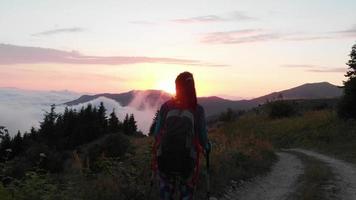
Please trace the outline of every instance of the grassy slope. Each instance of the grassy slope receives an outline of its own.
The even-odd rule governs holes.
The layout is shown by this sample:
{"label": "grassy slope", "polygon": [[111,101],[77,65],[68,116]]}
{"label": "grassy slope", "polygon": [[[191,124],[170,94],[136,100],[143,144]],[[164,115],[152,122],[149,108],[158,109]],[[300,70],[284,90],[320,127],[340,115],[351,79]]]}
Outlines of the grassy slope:
{"label": "grassy slope", "polygon": [[[56,199],[114,200],[115,199],[158,199],[158,187],[156,183],[151,191],[150,184],[151,172],[150,167],[152,138],[137,138],[131,137],[130,142],[133,148],[121,158],[108,158],[103,155],[97,162],[95,171],[88,168],[77,168],[58,174],[51,174],[44,172],[39,172],[37,168],[32,171],[22,180],[18,180],[19,185],[11,184],[5,188],[0,184],[0,193],[2,197],[19,200]],[[234,129],[230,129],[230,124],[224,124],[222,127],[211,132],[209,137],[214,145],[211,157],[211,191],[214,196],[219,196],[224,193],[227,185],[231,185],[231,180],[237,182],[244,180],[266,173],[270,168],[276,158],[273,152],[272,145],[255,137],[239,134]],[[202,157],[202,169],[200,177],[200,183],[197,188],[196,199],[204,199],[206,194],[205,175],[206,175],[204,159]],[[14,198],[9,197],[13,191]],[[74,162],[86,162],[78,160]]]}
{"label": "grassy slope", "polygon": [[301,116],[290,118],[278,119],[274,120],[264,116],[248,115],[241,118],[232,125],[238,132],[257,136],[258,137],[269,141],[277,148],[302,147],[319,151],[341,158],[348,161],[356,163],[356,149],[354,148],[356,144],[356,121],[345,121],[338,119],[335,113],[329,110],[325,110],[323,111],[318,111],[306,112]]}
{"label": "grassy slope", "polygon": [[[335,113],[329,110],[315,111],[305,113],[301,116],[274,120],[262,115],[245,115],[235,122],[225,123],[218,128],[209,132],[210,139],[213,143],[212,164],[212,189],[217,197],[226,189],[226,185],[232,185],[231,180],[237,182],[244,180],[266,173],[277,158],[273,152],[273,147],[280,148],[301,147],[323,152],[356,163],[356,123],[351,121],[347,122],[338,119]],[[298,199],[301,194],[303,199],[324,199],[323,192],[325,185],[333,179],[330,169],[321,162],[306,156],[299,155],[305,164],[306,173],[300,179],[298,190],[294,197]],[[202,172],[200,183],[197,192],[198,199],[203,198],[205,194],[204,170]],[[316,194],[315,191],[321,191]]]}
{"label": "grassy slope", "polygon": [[[223,194],[227,185],[231,185],[231,181],[236,182],[254,177],[266,173],[270,168],[276,159],[274,152],[270,143],[261,140],[250,136],[246,137],[238,134],[233,130],[229,128],[230,124],[225,124],[220,128],[216,129],[209,132],[209,137],[213,144],[213,150],[211,154],[211,191],[213,196],[219,196]],[[153,138],[142,138],[138,139],[133,139],[132,142],[136,148],[135,153],[132,158],[133,162],[128,165],[133,166],[137,166],[139,171],[143,172],[139,176],[140,178],[137,183],[145,192],[146,194],[150,193],[150,189],[144,186],[149,182],[150,173],[149,162],[149,149],[153,142]],[[196,193],[196,199],[204,199],[206,194],[206,171],[205,160],[203,156],[201,159],[201,171],[199,183]],[[156,184],[150,194],[152,199],[157,199],[158,189]]]}
{"label": "grassy slope", "polygon": [[[238,121],[231,123],[229,128],[234,130],[241,135],[250,135],[272,143],[275,148],[282,148],[300,147],[310,149],[334,156],[352,163],[356,163],[356,121],[344,121],[339,119],[333,111],[329,110],[322,111],[315,111],[307,112],[300,116],[291,118],[276,119],[274,120],[262,115],[256,115],[252,114],[241,117]],[[300,154],[296,155],[303,161],[305,168],[305,173],[299,179],[296,192],[289,197],[290,200],[299,199],[319,200],[322,199],[335,199],[335,196],[338,191],[332,186],[335,182],[335,178],[331,170],[328,166],[314,158]]]}

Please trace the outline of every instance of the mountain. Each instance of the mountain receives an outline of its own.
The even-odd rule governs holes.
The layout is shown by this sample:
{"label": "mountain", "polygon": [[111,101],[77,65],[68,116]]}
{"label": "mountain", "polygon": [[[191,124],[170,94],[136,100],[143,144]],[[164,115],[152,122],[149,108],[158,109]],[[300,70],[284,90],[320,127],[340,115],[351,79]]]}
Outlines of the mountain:
{"label": "mountain", "polygon": [[[271,100],[274,100],[279,98],[288,99],[316,99],[335,98],[340,97],[342,93],[342,89],[336,86],[326,82],[322,82],[318,83],[310,83],[289,89],[273,93],[249,100],[229,100],[215,96],[205,97],[199,97],[197,102],[205,108],[207,116],[218,114],[229,108],[236,110],[250,109]],[[123,106],[133,106],[139,109],[151,108],[158,109],[160,105],[171,98],[173,97],[169,94],[159,90],[134,90],[126,93],[114,94],[106,93],[94,95],[84,95],[75,100],[65,103],[65,105],[70,106],[86,103],[100,97],[104,97],[115,100]]]}
{"label": "mountain", "polygon": [[[107,93],[91,95],[83,95],[78,93],[67,91],[35,91],[23,90],[15,88],[0,88],[0,126],[6,126],[13,135],[19,130],[22,132],[27,131],[33,126],[37,128],[45,112],[49,110],[51,104],[57,104],[56,111],[62,113],[66,106],[70,106],[75,109],[79,109],[89,103],[96,106],[103,102],[109,114],[114,108],[121,121],[127,113],[133,113],[137,119],[139,129],[144,131],[148,130],[155,112],[166,101],[173,97],[169,94],[159,90],[135,90],[124,93],[116,94]],[[198,101],[205,109],[207,117],[217,115],[229,108],[236,110],[250,109],[264,103],[269,100],[277,99],[282,96],[285,99],[314,99],[337,98],[342,94],[342,89],[329,83],[323,82],[321,83],[314,83],[306,84],[293,88],[273,93],[249,100],[231,100],[215,96],[205,97],[198,98]],[[230,94],[234,96],[239,94]]]}
{"label": "mountain", "polygon": [[260,97],[253,99],[253,101],[255,101],[259,103],[263,103],[269,100],[272,100],[277,99],[281,97],[284,99],[323,99],[328,98],[326,99],[340,97],[342,94],[342,89],[339,87],[331,84],[327,82],[322,82],[318,83],[310,83],[304,84],[300,86],[285,90],[277,92],[274,92],[270,94]]}
{"label": "mountain", "polygon": [[148,106],[149,107],[157,107],[162,104],[166,101],[173,97],[169,94],[163,91],[157,90],[134,90],[124,93],[115,94],[109,93],[105,93],[93,95],[84,95],[77,99],[72,101],[66,102],[65,105],[69,106],[73,106],[91,101],[100,97],[106,97],[106,98],[114,100],[124,107],[128,106],[131,104],[135,104],[134,106],[141,110]]}

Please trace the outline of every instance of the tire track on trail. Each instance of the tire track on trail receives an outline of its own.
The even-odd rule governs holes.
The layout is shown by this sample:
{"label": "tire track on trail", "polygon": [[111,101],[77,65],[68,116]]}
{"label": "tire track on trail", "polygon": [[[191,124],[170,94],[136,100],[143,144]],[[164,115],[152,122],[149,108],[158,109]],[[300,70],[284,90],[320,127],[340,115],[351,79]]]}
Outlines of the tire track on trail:
{"label": "tire track on trail", "polygon": [[345,200],[355,200],[356,198],[356,170],[355,166],[350,163],[333,158],[330,157],[322,154],[307,150],[303,149],[289,149],[289,151],[292,151],[301,153],[319,160],[325,163],[329,166],[336,177],[335,178],[336,184],[340,190],[340,199]]}
{"label": "tire track on trail", "polygon": [[274,165],[268,175],[262,177],[258,177],[249,182],[245,182],[242,186],[237,188],[237,190],[227,192],[222,199],[231,200],[280,200],[287,199],[289,195],[295,191],[298,177],[304,172],[304,168],[302,163],[300,159],[296,156],[290,153],[284,152],[277,153],[279,160]]}

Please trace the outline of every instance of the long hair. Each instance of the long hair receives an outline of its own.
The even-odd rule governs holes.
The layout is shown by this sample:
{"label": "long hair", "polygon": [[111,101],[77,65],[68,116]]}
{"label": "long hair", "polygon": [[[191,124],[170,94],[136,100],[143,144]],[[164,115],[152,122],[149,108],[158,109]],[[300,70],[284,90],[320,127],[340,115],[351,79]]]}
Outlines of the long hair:
{"label": "long hair", "polygon": [[195,86],[194,79],[192,74],[188,72],[184,72],[180,74],[176,78],[175,82],[176,86],[176,99],[181,106],[186,109],[195,109],[197,105],[197,100]]}

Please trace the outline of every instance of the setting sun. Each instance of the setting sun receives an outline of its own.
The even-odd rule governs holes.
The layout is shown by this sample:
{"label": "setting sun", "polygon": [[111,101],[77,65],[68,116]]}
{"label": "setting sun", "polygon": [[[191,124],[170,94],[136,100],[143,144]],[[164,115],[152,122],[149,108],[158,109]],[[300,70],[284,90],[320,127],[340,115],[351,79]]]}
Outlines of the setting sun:
{"label": "setting sun", "polygon": [[156,88],[160,90],[162,90],[173,95],[174,95],[176,91],[175,90],[175,85],[174,81],[170,80],[163,80],[158,82]]}

